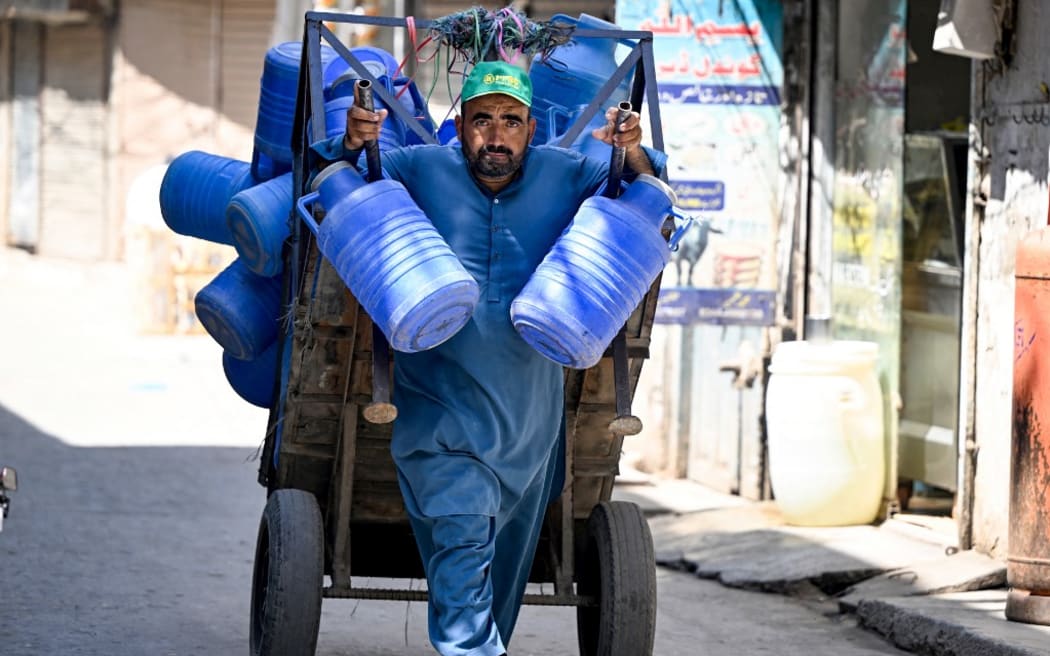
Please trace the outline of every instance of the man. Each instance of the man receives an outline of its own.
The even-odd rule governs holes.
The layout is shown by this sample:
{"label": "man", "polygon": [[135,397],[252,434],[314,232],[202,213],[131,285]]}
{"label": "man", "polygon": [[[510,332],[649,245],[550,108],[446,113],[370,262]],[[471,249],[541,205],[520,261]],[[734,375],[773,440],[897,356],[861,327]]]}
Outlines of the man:
{"label": "man", "polygon": [[[521,68],[502,62],[477,63],[462,86],[462,113],[455,121],[460,146],[414,146],[382,153],[385,176],[402,182],[480,286],[482,296],[470,322],[450,340],[428,351],[395,355],[394,402],[400,412],[393,428],[392,450],[404,499],[428,578],[430,639],[443,656],[498,656],[505,654],[517,617],[548,501],[561,492],[558,445],[564,406],[562,368],[533,350],[516,334],[509,316],[510,304],[586,198],[591,197],[607,177],[608,164],[559,148],[529,145],[537,123],[529,115],[532,93],[529,77]],[[346,134],[315,145],[313,151],[326,161],[345,159],[358,164],[363,143],[377,138],[386,110],[374,113],[355,106],[348,113]],[[610,124],[592,133],[597,139],[626,148],[627,175],[654,172],[654,163],[661,168],[666,157],[642,149],[640,119],[636,112],[613,134],[614,108],[605,115]]]}

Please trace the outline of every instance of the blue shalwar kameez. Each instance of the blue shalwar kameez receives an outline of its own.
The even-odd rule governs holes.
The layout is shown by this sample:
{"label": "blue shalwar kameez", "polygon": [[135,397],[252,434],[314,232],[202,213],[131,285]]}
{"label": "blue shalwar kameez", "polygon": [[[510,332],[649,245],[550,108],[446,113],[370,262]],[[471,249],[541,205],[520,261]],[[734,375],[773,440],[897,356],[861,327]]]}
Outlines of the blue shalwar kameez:
{"label": "blue shalwar kameez", "polygon": [[[392,451],[403,496],[428,578],[430,639],[443,656],[498,656],[504,653],[514,628],[548,501],[561,492],[559,446],[564,406],[562,368],[527,345],[515,332],[509,316],[510,304],[586,198],[594,194],[607,175],[607,164],[566,150],[546,146],[530,147],[517,178],[495,194],[476,181],[459,146],[415,146],[383,153],[384,175],[403,184],[481,287],[481,298],[470,322],[450,340],[424,353],[396,353],[393,400],[399,413],[393,428]],[[341,136],[314,146],[314,151],[329,162],[343,157]],[[663,165],[664,155],[649,151],[654,165]]]}

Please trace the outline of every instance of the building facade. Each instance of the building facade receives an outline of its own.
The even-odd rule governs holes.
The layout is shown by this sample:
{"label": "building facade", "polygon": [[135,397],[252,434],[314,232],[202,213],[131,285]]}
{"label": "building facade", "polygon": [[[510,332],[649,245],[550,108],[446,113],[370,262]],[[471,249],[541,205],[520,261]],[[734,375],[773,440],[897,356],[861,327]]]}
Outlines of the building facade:
{"label": "building facade", "polygon": [[[783,71],[779,85],[776,164],[768,196],[775,204],[767,234],[775,304],[773,319],[760,326],[726,327],[712,322],[666,329],[661,361],[651,363],[637,399],[655,409],[648,421],[657,432],[636,443],[646,469],[688,477],[754,498],[768,497],[767,434],[762,406],[769,359],[779,341],[806,337],[830,322],[832,335],[878,342],[886,431],[886,510],[906,502],[915,482],[948,494],[963,544],[996,555],[1005,555],[1009,492],[1014,250],[1019,239],[1047,217],[1049,61],[1040,37],[1050,26],[1050,10],[1035,2],[993,1],[996,44],[992,57],[978,61],[934,51],[939,2],[912,0],[787,0],[731,3],[756,7]],[[315,5],[294,0],[154,0],[39,2],[24,0],[0,3],[0,233],[5,244],[48,256],[85,260],[120,260],[128,257],[130,228],[142,220],[126,201],[137,178],[188,149],[249,160],[265,50],[279,41],[298,39],[302,11]],[[535,18],[584,13],[616,20],[616,1],[518,3]],[[436,18],[470,5],[444,1],[359,3],[363,12]],[[671,15],[689,3],[653,3],[667,10],[667,28],[677,24]],[[701,138],[688,154],[699,159],[709,144]],[[697,12],[715,11],[716,3],[696,1]],[[391,40],[389,47],[400,57],[408,44]],[[355,3],[327,2],[324,7],[354,9]],[[706,186],[697,202],[714,198]]]}
{"label": "building facade", "polygon": [[[271,42],[274,26],[274,2],[259,0],[135,0],[121,3],[69,3],[70,7],[54,9],[55,3],[16,2],[0,19],[0,121],[9,127],[0,159],[0,199],[0,223],[6,243],[48,256],[92,260],[110,260],[123,258],[126,217],[125,202],[128,188],[139,173],[186,150],[197,148],[233,157],[249,158],[263,57]],[[33,11],[33,5],[46,5],[48,10]]]}

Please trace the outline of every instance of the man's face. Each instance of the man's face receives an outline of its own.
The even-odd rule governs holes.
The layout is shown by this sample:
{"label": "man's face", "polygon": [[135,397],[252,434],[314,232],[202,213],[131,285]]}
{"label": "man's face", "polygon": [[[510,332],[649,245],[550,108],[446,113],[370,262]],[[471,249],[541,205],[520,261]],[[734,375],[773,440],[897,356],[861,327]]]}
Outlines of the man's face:
{"label": "man's face", "polygon": [[535,130],[535,120],[529,118],[528,107],[512,97],[500,94],[492,94],[473,99],[464,104],[463,115],[456,118],[456,127],[463,151],[474,175],[482,181],[497,182],[509,180],[520,168],[528,145]]}

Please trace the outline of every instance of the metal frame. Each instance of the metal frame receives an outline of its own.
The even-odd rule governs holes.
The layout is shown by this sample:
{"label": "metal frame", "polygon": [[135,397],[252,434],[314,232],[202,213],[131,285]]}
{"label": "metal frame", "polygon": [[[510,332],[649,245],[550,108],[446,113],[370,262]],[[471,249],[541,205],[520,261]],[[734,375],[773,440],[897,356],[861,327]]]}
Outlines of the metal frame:
{"label": "metal frame", "polygon": [[[308,146],[325,138],[320,40],[324,39],[361,77],[372,82],[374,93],[426,143],[437,142],[323,23],[330,22],[408,29],[406,18],[363,16],[313,11],[306,12],[300,71],[293,128],[293,182],[295,202],[306,192]],[[645,31],[578,29],[573,34],[583,37],[613,38],[623,43],[631,40],[631,52],[561,138],[557,145],[570,145],[633,69],[635,73],[630,102],[635,110],[647,104],[651,139],[654,149],[664,149],[651,32]],[[525,594],[524,603],[533,605],[594,606],[598,600],[574,593],[576,547],[574,501],[576,423],[579,411],[566,411],[565,485],[560,500],[560,545],[553,538],[550,543],[555,593]],[[427,591],[353,587],[350,580],[350,512],[353,485],[333,486],[331,502],[346,510],[337,527],[332,567],[332,585],[323,590],[324,597],[361,599],[427,601]],[[302,221],[293,220],[292,237],[286,244],[285,305],[292,308],[298,303],[311,235],[303,230]],[[357,405],[347,400],[341,414],[339,444],[334,465],[334,477],[352,477],[355,463],[356,421]],[[622,330],[611,348],[617,369],[616,383],[617,395],[626,394],[629,409],[628,357],[644,358],[648,356],[648,340],[627,340]],[[276,476],[267,475],[273,465],[277,434],[281,427],[287,391],[286,373],[282,368],[278,401],[271,410],[271,425],[277,428],[267,435],[259,481],[273,489]],[[570,371],[566,381],[566,398],[581,399],[586,371]],[[659,277],[642,303],[642,318],[652,320]],[[615,476],[615,467],[597,469],[592,464],[582,476]],[[283,350],[291,343],[294,326],[288,321],[281,336]],[[434,21],[416,20],[416,29],[427,30]],[[619,447],[622,435],[614,443]]]}

